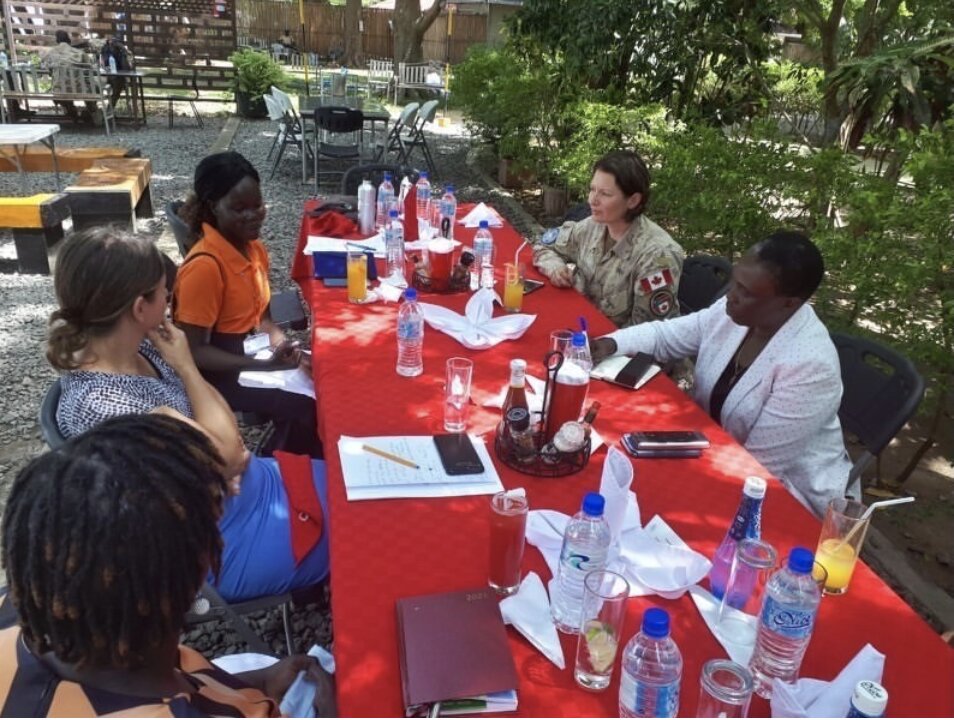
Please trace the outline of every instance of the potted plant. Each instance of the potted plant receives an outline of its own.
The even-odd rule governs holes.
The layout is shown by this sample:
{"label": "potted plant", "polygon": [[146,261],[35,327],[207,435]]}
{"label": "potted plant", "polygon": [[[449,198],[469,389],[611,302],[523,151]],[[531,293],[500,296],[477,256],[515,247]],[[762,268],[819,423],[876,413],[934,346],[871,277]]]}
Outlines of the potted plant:
{"label": "potted plant", "polygon": [[283,89],[288,79],[281,66],[271,59],[266,53],[249,49],[234,52],[229,58],[236,70],[232,85],[235,95],[237,114],[247,118],[267,118],[267,110],[263,97],[273,85]]}

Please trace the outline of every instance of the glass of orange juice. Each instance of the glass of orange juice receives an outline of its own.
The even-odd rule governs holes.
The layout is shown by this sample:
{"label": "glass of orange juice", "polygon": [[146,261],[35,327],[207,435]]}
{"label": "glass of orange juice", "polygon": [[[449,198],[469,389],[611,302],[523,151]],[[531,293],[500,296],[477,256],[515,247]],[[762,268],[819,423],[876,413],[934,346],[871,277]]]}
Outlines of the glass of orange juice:
{"label": "glass of orange juice", "polygon": [[505,310],[509,313],[519,313],[522,307],[523,291],[523,269],[520,265],[513,263],[507,263],[505,266],[505,280],[503,304]]}
{"label": "glass of orange juice", "polygon": [[824,520],[815,556],[816,562],[822,566],[827,573],[827,579],[824,586],[824,594],[837,595],[846,592],[865,537],[869,520],[861,520],[867,507],[861,502],[845,498],[836,498],[830,502]]}
{"label": "glass of orange juice", "polygon": [[366,301],[367,295],[367,273],[368,255],[363,251],[353,251],[349,250],[347,253],[347,289],[349,302],[356,303],[362,303]]}

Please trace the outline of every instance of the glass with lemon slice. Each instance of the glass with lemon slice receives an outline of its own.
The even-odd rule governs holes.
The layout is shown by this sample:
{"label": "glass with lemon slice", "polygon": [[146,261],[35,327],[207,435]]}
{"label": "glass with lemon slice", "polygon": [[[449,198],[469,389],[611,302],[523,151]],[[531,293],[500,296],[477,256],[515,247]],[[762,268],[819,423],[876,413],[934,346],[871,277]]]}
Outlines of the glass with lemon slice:
{"label": "glass with lemon slice", "polygon": [[585,689],[595,691],[605,690],[610,684],[622,631],[626,605],[629,595],[629,584],[623,576],[610,571],[603,570],[589,573],[585,578],[581,621],[574,673],[575,681]]}

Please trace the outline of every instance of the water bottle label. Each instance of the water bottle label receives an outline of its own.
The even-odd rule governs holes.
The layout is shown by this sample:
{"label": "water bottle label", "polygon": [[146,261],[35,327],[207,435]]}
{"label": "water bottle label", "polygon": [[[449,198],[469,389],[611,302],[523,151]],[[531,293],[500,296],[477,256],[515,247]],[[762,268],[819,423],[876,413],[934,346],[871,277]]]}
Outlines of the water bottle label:
{"label": "water bottle label", "polygon": [[453,218],[456,213],[455,207],[453,201],[442,201],[440,204],[440,212],[441,216],[445,217],[449,217]]}
{"label": "water bottle label", "polygon": [[421,335],[420,321],[414,320],[407,320],[398,322],[397,331],[399,340],[407,340],[414,341],[419,339]]}
{"label": "water bottle label", "polygon": [[600,557],[594,558],[588,555],[577,552],[570,548],[564,547],[561,557],[561,564],[567,564],[571,567],[584,573],[594,570],[601,570],[605,562],[605,554]]}
{"label": "water bottle label", "polygon": [[765,598],[761,616],[761,621],[767,629],[791,639],[805,639],[811,634],[815,614],[814,610],[806,610],[781,603],[768,595]]}
{"label": "water bottle label", "polygon": [[624,671],[620,683],[620,706],[626,709],[629,713],[638,717],[654,717],[659,718],[676,717],[679,706],[680,682],[676,681],[670,684],[657,686],[641,683]]}

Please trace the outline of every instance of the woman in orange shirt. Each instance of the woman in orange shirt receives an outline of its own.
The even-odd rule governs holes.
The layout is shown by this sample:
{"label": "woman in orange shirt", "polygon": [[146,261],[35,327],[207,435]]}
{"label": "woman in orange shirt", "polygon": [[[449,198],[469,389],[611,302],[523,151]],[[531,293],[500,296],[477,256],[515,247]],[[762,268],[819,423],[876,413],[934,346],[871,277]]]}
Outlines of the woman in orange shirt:
{"label": "woman in orange shirt", "polygon": [[[237,152],[222,152],[205,157],[196,168],[193,192],[180,210],[180,215],[200,239],[190,250],[179,271],[175,286],[174,319],[186,334],[197,366],[234,410],[256,412],[276,421],[276,433],[266,451],[277,448],[322,457],[317,433],[315,402],[311,398],[278,390],[244,387],[238,384],[238,373],[250,369],[288,369],[300,366],[310,372],[309,357],[285,337],[269,316],[269,257],[259,237],[266,213],[261,193],[259,175],[250,162]],[[245,342],[254,335],[266,340],[274,351],[271,359],[265,360],[246,355]]]}

